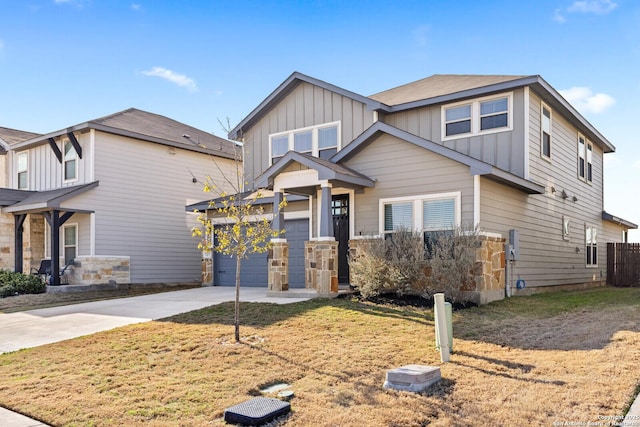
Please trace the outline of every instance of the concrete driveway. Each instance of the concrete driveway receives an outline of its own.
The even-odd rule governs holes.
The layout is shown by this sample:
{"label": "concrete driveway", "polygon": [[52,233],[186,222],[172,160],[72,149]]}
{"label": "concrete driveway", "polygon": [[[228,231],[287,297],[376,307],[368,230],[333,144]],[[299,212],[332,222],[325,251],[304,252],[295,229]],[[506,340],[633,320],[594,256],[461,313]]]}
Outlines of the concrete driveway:
{"label": "concrete driveway", "polygon": [[[47,344],[90,334],[126,325],[159,319],[217,304],[235,300],[235,287],[203,287],[192,289],[125,298],[83,303],[0,315],[0,354]],[[282,304],[307,300],[309,298],[281,298],[267,297],[267,290],[263,288],[242,288],[240,292],[240,301],[277,303]]]}

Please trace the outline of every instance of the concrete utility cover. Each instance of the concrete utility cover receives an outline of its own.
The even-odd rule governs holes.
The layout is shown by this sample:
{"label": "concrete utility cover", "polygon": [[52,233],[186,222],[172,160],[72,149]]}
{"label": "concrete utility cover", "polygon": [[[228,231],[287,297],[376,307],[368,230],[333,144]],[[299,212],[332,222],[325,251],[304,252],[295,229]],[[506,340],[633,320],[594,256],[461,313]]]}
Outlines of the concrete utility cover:
{"label": "concrete utility cover", "polygon": [[440,367],[429,366],[425,365],[406,365],[399,368],[387,371],[385,381],[383,387],[389,389],[393,389],[403,391],[418,392],[422,391],[441,380],[441,376]]}
{"label": "concrete utility cover", "polygon": [[263,424],[271,420],[287,413],[290,411],[290,404],[286,402],[277,399],[261,397],[257,397],[225,409],[224,414],[224,420],[229,423],[255,426]]}

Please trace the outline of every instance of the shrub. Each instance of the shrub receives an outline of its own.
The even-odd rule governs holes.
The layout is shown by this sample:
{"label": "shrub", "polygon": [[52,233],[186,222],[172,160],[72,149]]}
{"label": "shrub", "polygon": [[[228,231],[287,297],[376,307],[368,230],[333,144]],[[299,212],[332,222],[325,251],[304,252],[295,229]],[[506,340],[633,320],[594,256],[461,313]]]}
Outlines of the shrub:
{"label": "shrub", "polygon": [[22,294],[34,294],[46,292],[46,286],[44,281],[38,276],[12,272],[7,270],[0,270],[0,297],[12,296]]}
{"label": "shrub", "polygon": [[367,242],[355,258],[349,260],[351,279],[351,283],[365,299],[377,296],[382,293],[409,294],[419,295],[425,298],[431,298],[435,293],[443,292],[446,299],[454,303],[461,302],[462,290],[475,288],[476,250],[481,244],[478,227],[461,226],[453,229],[428,234],[426,240],[423,233],[401,229],[395,232],[386,239],[374,239]]}
{"label": "shrub", "polygon": [[443,292],[446,299],[454,303],[461,302],[462,291],[466,288],[475,289],[476,249],[482,245],[478,227],[463,226],[439,233],[435,236],[429,263],[431,268],[431,273],[428,279],[428,290],[431,295],[438,292]]}

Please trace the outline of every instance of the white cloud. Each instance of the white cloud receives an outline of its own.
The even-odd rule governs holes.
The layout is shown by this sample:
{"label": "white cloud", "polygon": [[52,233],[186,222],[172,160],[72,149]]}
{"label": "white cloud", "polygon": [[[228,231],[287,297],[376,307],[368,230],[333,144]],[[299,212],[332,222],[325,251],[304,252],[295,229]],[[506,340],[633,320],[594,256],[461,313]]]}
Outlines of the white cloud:
{"label": "white cloud", "polygon": [[572,5],[567,8],[567,11],[571,13],[591,13],[601,15],[606,14],[618,7],[617,3],[612,0],[582,0],[578,1],[574,1]]}
{"label": "white cloud", "polygon": [[566,22],[566,19],[563,14],[561,9],[556,9],[554,12],[553,19],[554,21],[559,23],[562,24]]}
{"label": "white cloud", "polygon": [[66,4],[81,8],[87,5],[92,1],[90,0],[54,0],[52,1],[56,4]]}
{"label": "white cloud", "polygon": [[142,10],[142,5],[135,3],[134,3],[130,5],[131,9],[135,11],[139,11]]}
{"label": "white cloud", "polygon": [[177,85],[181,87],[184,87],[191,92],[196,92],[198,88],[194,80],[182,74],[179,74],[171,70],[161,67],[154,67],[150,70],[142,71],[142,75],[159,77]]}
{"label": "white cloud", "polygon": [[634,162],[632,166],[635,169],[640,169],[640,160],[638,160]]}
{"label": "white cloud", "polygon": [[603,156],[603,162],[605,166],[610,165],[616,164],[618,161],[616,154],[609,153]]}
{"label": "white cloud", "polygon": [[598,114],[603,112],[610,107],[615,104],[615,99],[609,95],[602,93],[598,93],[594,94],[590,88],[586,87],[573,87],[568,89],[559,91],[561,95],[581,112]]}

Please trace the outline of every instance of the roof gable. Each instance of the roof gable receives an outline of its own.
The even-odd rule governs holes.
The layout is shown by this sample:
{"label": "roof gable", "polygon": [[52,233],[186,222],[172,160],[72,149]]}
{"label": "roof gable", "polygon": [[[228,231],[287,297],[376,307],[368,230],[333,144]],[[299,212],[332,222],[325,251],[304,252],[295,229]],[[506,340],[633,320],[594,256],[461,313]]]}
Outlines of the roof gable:
{"label": "roof gable", "polygon": [[39,136],[39,134],[31,132],[23,131],[4,127],[0,127],[0,153],[4,153],[9,150],[11,145],[19,143]]}
{"label": "roof gable", "polygon": [[387,124],[382,122],[376,122],[352,142],[340,151],[330,158],[331,162],[339,163],[347,160],[355,156],[373,141],[383,134],[387,134],[420,147],[469,167],[471,175],[482,175],[510,186],[516,188],[529,194],[544,194],[545,190],[544,186],[522,178],[497,168],[489,164],[473,158],[466,155]]}
{"label": "roof gable", "polygon": [[298,72],[294,72],[282,83],[234,128],[232,129],[228,135],[230,139],[238,139],[246,129],[250,127],[273,108],[302,82],[306,82],[313,85],[355,100],[366,105],[368,109],[374,110],[385,109],[386,106],[377,101],[315,78],[306,75]]}

